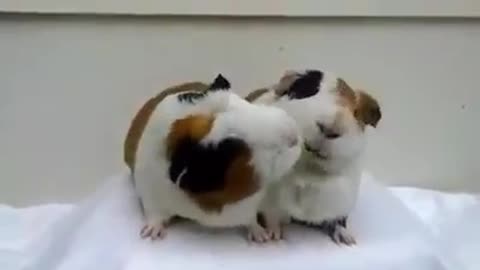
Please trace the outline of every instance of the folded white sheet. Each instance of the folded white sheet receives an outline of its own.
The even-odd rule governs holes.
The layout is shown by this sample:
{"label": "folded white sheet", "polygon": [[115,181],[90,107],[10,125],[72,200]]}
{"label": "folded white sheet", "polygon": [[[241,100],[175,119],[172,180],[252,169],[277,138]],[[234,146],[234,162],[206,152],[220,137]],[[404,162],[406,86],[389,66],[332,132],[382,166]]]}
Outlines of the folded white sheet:
{"label": "folded white sheet", "polygon": [[480,259],[479,255],[480,245],[480,195],[476,194],[454,193],[450,193],[414,188],[403,187],[401,188],[390,188],[394,195],[401,199],[410,210],[418,215],[418,216],[430,230],[434,238],[434,242],[438,252],[448,267],[453,270],[457,269],[476,270],[480,269]]}
{"label": "folded white sheet", "polygon": [[20,209],[16,209],[12,207],[4,205],[0,205],[0,269],[21,269],[22,264],[25,260],[26,256],[25,251],[29,245],[41,238],[49,228],[57,219],[61,218],[72,209],[72,205],[46,204],[47,205],[36,206]]}
{"label": "folded white sheet", "polygon": [[389,191],[367,176],[363,179],[358,206],[351,217],[351,228],[356,236],[358,244],[354,247],[337,246],[320,233],[306,228],[293,226],[287,230],[287,240],[279,243],[260,246],[246,244],[243,230],[213,230],[187,223],[175,225],[171,227],[165,240],[153,242],[140,239],[138,234],[142,224],[141,216],[128,174],[122,174],[108,180],[105,185],[89,198],[72,209],[64,208],[60,218],[54,218],[52,224],[43,229],[30,241],[25,242],[18,252],[16,267],[21,265],[23,269],[74,270],[97,269],[108,270],[133,269],[138,270],[157,269],[238,269],[274,267],[274,269],[403,269],[415,270],[445,269],[444,258],[436,256],[440,251],[432,244],[434,240],[426,226]]}

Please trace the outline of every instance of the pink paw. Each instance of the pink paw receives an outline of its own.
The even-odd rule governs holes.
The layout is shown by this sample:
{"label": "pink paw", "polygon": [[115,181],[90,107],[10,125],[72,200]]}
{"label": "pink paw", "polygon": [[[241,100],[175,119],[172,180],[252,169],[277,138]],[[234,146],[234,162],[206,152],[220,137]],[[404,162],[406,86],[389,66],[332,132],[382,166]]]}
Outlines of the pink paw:
{"label": "pink paw", "polygon": [[335,231],[331,237],[334,242],[338,244],[345,244],[350,246],[356,244],[356,240],[355,239],[345,228],[338,226],[337,227]]}
{"label": "pink paw", "polygon": [[164,224],[162,223],[157,223],[151,224],[147,223],[141,230],[139,235],[143,238],[149,238],[149,237],[153,240],[159,239],[163,239],[166,235],[166,228]]}
{"label": "pink paw", "polygon": [[269,241],[270,239],[270,237],[269,232],[259,225],[255,225],[248,228],[248,239],[250,242],[259,243],[265,243]]}
{"label": "pink paw", "polygon": [[274,226],[269,226],[267,229],[268,235],[269,233],[269,238],[274,241],[279,241],[283,239],[283,230],[282,226],[278,225]]}

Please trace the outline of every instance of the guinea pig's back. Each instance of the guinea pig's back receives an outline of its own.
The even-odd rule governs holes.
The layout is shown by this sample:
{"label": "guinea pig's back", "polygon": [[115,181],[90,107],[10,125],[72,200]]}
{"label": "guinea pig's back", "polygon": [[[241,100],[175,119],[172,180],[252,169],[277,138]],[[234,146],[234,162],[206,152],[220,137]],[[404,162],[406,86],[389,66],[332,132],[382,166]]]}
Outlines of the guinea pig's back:
{"label": "guinea pig's back", "polygon": [[183,84],[182,84],[165,89],[157,95],[147,100],[137,112],[131,122],[126,136],[124,142],[124,146],[123,153],[125,162],[130,169],[134,171],[140,143],[143,139],[147,130],[155,126],[159,126],[160,127],[165,124],[168,120],[160,122],[152,125],[155,121],[162,120],[162,116],[158,114],[159,108],[163,107],[163,105],[171,106],[171,104],[163,104],[164,100],[178,93],[194,91],[199,92],[204,92],[209,85],[199,82],[188,82]]}

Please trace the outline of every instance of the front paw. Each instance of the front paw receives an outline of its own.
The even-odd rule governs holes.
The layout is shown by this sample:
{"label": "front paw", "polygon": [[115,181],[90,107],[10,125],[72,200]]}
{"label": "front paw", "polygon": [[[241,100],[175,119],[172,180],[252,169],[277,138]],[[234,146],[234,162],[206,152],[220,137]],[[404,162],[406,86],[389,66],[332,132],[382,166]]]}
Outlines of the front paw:
{"label": "front paw", "polygon": [[261,226],[257,224],[253,224],[248,227],[248,233],[247,237],[249,242],[260,243],[265,243],[269,241],[270,241],[270,233],[266,229]]}
{"label": "front paw", "polygon": [[349,233],[347,229],[343,227],[339,226],[337,226],[335,230],[330,236],[333,241],[338,244],[345,244],[349,246],[357,244],[356,243],[356,241],[353,235]]}
{"label": "front paw", "polygon": [[347,228],[347,218],[345,217],[335,219],[327,220],[320,223],[304,221],[293,219],[292,220],[296,223],[310,227],[319,229],[329,237],[331,238],[331,240],[337,244],[344,244],[349,246],[357,244],[355,238],[349,232]]}
{"label": "front paw", "polygon": [[144,225],[140,232],[140,236],[143,238],[151,238],[152,240],[161,239],[165,238],[166,234],[166,227],[164,223],[162,222],[151,222],[153,223],[148,223]]}
{"label": "front paw", "polygon": [[283,239],[284,234],[282,226],[279,224],[268,224],[266,231],[268,232],[269,236],[270,239],[274,241],[279,241]]}

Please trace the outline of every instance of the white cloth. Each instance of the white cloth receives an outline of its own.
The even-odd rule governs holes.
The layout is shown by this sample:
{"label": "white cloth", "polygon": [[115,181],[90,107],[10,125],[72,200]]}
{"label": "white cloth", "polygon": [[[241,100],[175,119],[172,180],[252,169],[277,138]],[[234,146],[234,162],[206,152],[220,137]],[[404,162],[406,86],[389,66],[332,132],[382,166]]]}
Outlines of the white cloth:
{"label": "white cloth", "polygon": [[480,245],[480,195],[476,194],[454,193],[449,193],[415,188],[404,187],[390,189],[412,212],[416,213],[432,233],[437,251],[444,260],[449,269],[480,270],[480,259],[479,255]]}
{"label": "white cloth", "polygon": [[[0,269],[4,270],[17,269],[21,269],[25,262],[27,256],[26,251],[28,246],[42,238],[45,233],[52,224],[72,209],[72,205],[46,204],[48,205],[35,206],[22,209],[16,209],[12,207],[4,205],[0,205]],[[30,255],[36,256],[35,253]]]}
{"label": "white cloth", "polygon": [[[350,219],[350,227],[357,240],[356,247],[337,246],[322,234],[310,229],[294,226],[287,228],[287,241],[259,246],[246,244],[244,231],[209,229],[191,224],[175,224],[170,227],[166,239],[154,242],[140,239],[139,232],[142,225],[141,213],[128,174],[122,174],[108,180],[104,187],[75,207],[68,205],[49,205],[17,210],[9,207],[0,208],[0,269],[53,270],[74,270],[99,269],[106,270],[191,269],[239,269],[272,267],[276,269],[410,269],[444,269],[448,266],[463,269],[479,259],[467,256],[474,253],[473,247],[465,246],[461,253],[450,257],[447,243],[454,242],[458,244],[475,231],[473,222],[470,227],[458,219],[450,219],[449,225],[441,228],[455,228],[460,222],[465,234],[452,234],[448,237],[440,237],[443,233],[432,231],[426,226],[432,220],[424,210],[420,219],[387,189],[378,184],[368,176],[363,179],[358,204]],[[413,195],[413,190],[394,188],[395,195],[407,201],[409,208],[424,208],[425,200],[420,200]],[[476,199],[476,204],[465,210],[462,216],[480,209],[480,205]]]}

